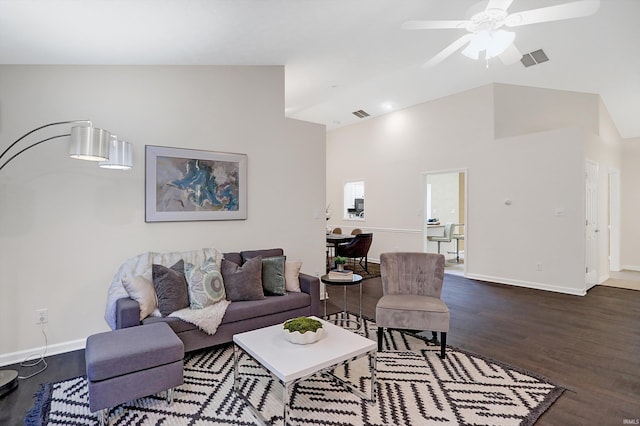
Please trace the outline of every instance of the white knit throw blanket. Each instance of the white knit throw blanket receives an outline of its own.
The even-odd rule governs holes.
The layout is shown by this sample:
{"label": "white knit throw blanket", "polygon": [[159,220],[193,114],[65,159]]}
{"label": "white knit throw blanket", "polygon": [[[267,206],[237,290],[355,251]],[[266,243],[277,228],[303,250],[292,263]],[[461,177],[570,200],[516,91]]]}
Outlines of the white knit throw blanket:
{"label": "white knit throw blanket", "polygon": [[170,314],[169,317],[176,317],[193,324],[197,326],[198,328],[211,335],[214,335],[223,318],[227,308],[231,302],[226,300],[222,300],[212,305],[199,309],[193,309],[187,308],[176,311]]}

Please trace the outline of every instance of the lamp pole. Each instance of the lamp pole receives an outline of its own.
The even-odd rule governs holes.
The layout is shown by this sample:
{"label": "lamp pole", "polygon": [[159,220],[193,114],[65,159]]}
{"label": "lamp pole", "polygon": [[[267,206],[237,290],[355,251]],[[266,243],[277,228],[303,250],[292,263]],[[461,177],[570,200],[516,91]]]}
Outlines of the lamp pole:
{"label": "lamp pole", "polygon": [[[106,137],[101,137],[99,143],[93,145],[98,145],[104,152],[109,153],[109,132],[99,129],[94,129],[91,120],[70,120],[50,123],[36,128],[26,133],[11,144],[0,154],[0,160],[7,155],[10,150],[20,142],[34,133],[49,127],[68,124],[85,123],[98,132],[102,136],[106,135]],[[14,390],[18,385],[19,376],[17,371],[12,369],[0,370],[0,397]],[[48,137],[27,146],[11,156],[0,165],[0,171],[14,159],[26,151],[32,148],[48,141],[65,137],[71,136],[71,132]],[[78,137],[78,143],[86,145],[90,148],[95,148],[90,142],[94,136],[92,132],[75,132],[72,128],[72,133]],[[84,155],[88,153],[83,152],[79,153]],[[102,156],[100,159],[106,159]]]}

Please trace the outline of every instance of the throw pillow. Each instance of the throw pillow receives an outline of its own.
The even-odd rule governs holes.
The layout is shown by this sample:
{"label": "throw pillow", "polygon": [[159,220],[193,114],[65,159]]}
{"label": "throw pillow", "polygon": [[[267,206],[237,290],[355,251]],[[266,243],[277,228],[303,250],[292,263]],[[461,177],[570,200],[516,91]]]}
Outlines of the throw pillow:
{"label": "throw pillow", "polygon": [[286,295],[285,274],[285,266],[286,256],[277,256],[273,257],[267,257],[262,259],[262,285],[266,294],[273,295]]}
{"label": "throw pillow", "polygon": [[184,273],[184,261],[180,260],[169,268],[162,265],[152,264],[152,270],[153,284],[156,291],[158,307],[162,316],[166,316],[175,311],[189,307],[189,301],[187,285]]}
{"label": "throw pillow", "polygon": [[293,261],[287,260],[285,263],[285,283],[287,291],[296,292],[301,292],[299,280],[299,275],[302,263],[302,261]]}
{"label": "throw pillow", "polygon": [[263,291],[261,278],[262,270],[262,261],[261,257],[255,257],[244,263],[241,267],[233,262],[223,259],[221,268],[227,300],[233,301],[252,300],[259,300],[265,298]]}
{"label": "throw pillow", "polygon": [[122,283],[130,298],[138,302],[140,306],[140,321],[141,321],[150,315],[157,307],[156,295],[153,282],[140,275],[132,277],[126,276],[122,277]]}
{"label": "throw pillow", "polygon": [[213,304],[225,298],[225,292],[222,275],[218,269],[216,262],[213,258],[208,258],[203,265],[196,266],[190,263],[185,263],[185,275],[188,286],[190,306],[191,309],[200,309]]}

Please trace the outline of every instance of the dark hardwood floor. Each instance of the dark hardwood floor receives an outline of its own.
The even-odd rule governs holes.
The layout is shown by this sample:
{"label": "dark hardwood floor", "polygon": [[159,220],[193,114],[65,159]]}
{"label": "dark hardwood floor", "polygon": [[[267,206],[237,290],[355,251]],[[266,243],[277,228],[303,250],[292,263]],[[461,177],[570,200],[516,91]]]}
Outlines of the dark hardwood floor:
{"label": "dark hardwood floor", "polygon": [[[451,327],[448,337],[448,344],[470,351],[543,375],[567,390],[538,421],[537,425],[610,425],[637,424],[640,420],[640,291],[598,286],[582,297],[475,281],[452,275],[446,275],[443,296],[451,312]],[[24,414],[33,405],[33,395],[38,389],[40,383],[75,377],[84,373],[84,351],[78,351],[47,358],[49,366],[45,372],[31,379],[22,380],[17,390],[0,399],[0,425],[23,425]],[[370,318],[375,318],[375,305],[381,294],[380,277],[363,281],[363,314]],[[342,310],[342,288],[330,287],[329,312]],[[357,287],[348,288],[349,310],[357,311]],[[18,367],[22,375],[29,373]]]}

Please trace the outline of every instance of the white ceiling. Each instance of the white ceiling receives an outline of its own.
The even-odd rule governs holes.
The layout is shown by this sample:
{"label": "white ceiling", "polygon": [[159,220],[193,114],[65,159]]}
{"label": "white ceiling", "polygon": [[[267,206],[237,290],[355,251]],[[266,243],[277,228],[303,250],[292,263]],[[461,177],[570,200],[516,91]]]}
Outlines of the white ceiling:
{"label": "white ceiling", "polygon": [[[601,0],[600,11],[589,17],[517,27],[515,43],[523,53],[542,48],[550,58],[548,62],[526,69],[519,62],[505,67],[497,58],[489,62],[469,60],[458,52],[434,68],[424,69],[419,66],[463,34],[465,30],[401,30],[399,25],[406,20],[443,19],[464,19],[479,6],[477,0],[34,0],[0,0],[0,64],[105,64],[286,65],[286,116],[326,124],[328,129],[359,122],[352,112],[362,108],[374,116],[437,98],[492,82],[515,84],[600,94],[623,138],[640,137],[640,0]],[[571,0],[513,0],[509,13],[564,3]]]}

